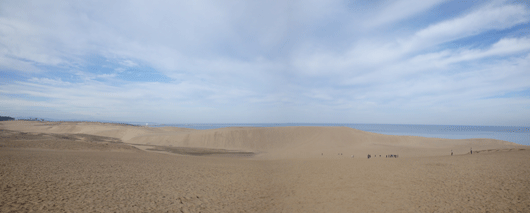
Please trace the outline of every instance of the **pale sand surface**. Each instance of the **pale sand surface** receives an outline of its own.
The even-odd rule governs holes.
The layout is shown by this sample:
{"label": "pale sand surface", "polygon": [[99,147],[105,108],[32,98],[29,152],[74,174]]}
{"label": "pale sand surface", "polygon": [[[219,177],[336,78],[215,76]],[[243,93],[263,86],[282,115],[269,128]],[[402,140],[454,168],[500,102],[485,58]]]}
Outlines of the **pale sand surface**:
{"label": "pale sand surface", "polygon": [[[341,127],[229,128],[214,130],[195,130],[175,128],[151,128],[99,123],[49,123],[9,121],[0,124],[0,211],[75,212],[320,212],[530,212],[530,147],[491,139],[450,140],[415,137],[379,135]],[[384,158],[385,154],[399,154],[400,158]],[[382,155],[368,160],[366,153]],[[475,154],[468,154],[471,145]],[[452,148],[456,156],[449,156]],[[146,151],[148,149],[161,150],[156,152]],[[140,144],[134,147],[126,143]],[[350,154],[357,154],[352,160]]]}
{"label": "pale sand surface", "polygon": [[365,156],[369,154],[385,155],[390,154],[398,154],[402,157],[437,156],[449,154],[451,149],[456,154],[464,154],[469,152],[471,147],[476,150],[516,148],[522,146],[514,143],[491,139],[475,139],[455,140],[409,136],[399,136],[385,135],[367,132],[345,127],[262,127],[235,127],[205,130],[197,130],[173,127],[156,128],[91,122],[45,122],[9,121],[0,123],[0,128],[9,130],[38,133],[73,134],[85,134],[116,138],[127,144],[201,148],[233,150],[256,153],[256,158],[263,159],[275,159],[308,158],[321,157],[323,153],[325,158],[336,158],[337,152],[349,156]]}

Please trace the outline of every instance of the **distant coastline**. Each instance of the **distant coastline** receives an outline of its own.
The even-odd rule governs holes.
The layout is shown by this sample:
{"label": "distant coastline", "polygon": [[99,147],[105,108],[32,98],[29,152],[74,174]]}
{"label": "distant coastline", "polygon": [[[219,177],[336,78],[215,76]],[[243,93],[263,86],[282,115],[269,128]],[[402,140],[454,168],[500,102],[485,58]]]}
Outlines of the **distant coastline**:
{"label": "distant coastline", "polygon": [[510,126],[482,126],[460,125],[421,125],[399,124],[369,124],[335,123],[189,123],[187,124],[167,124],[149,125],[153,127],[162,127],[166,126],[204,130],[205,129],[213,129],[231,127],[274,127],[297,126],[343,126],[370,132],[389,135],[402,135],[428,137],[434,138],[457,139],[486,138],[496,139],[526,145],[530,145],[530,127]]}

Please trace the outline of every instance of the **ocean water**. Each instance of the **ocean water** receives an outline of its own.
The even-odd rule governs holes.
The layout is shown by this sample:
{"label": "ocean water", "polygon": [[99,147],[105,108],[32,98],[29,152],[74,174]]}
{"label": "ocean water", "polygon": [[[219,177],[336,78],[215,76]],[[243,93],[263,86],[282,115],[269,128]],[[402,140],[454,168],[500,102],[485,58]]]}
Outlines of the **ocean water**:
{"label": "ocean water", "polygon": [[516,143],[524,145],[530,145],[530,127],[504,126],[473,126],[451,125],[411,125],[389,124],[352,124],[312,123],[219,123],[203,124],[196,123],[192,124],[175,124],[155,125],[158,126],[168,126],[197,129],[212,129],[230,127],[271,127],[294,126],[342,126],[370,132],[391,135],[401,135],[418,136],[435,138],[458,139],[481,138],[488,138],[502,140]]}

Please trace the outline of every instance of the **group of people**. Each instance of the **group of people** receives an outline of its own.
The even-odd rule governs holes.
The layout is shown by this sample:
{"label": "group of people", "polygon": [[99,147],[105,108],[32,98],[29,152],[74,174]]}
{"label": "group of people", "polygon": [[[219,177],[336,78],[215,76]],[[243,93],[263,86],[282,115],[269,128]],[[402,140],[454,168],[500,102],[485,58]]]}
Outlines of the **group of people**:
{"label": "group of people", "polygon": [[[473,151],[471,147],[470,150],[470,154],[473,154]],[[453,150],[451,150],[451,156],[453,156]]]}
{"label": "group of people", "polygon": [[[386,155],[386,158],[398,158],[399,156],[400,155],[391,154],[390,155]],[[368,160],[369,159],[373,156],[369,154],[367,156]],[[474,153],[473,152],[471,147],[470,150],[470,154]],[[453,150],[451,150],[451,156],[453,156]],[[351,155],[351,158],[354,158],[354,155]],[[342,153],[338,153],[338,155],[342,155]],[[374,155],[374,157],[377,157],[377,155]],[[381,155],[378,156],[381,157]],[[323,156],[323,153],[322,154]]]}
{"label": "group of people", "polygon": [[[397,155],[392,154],[390,155],[386,155],[386,158],[393,157],[393,158],[397,158],[399,156]],[[369,153],[367,157],[369,159],[372,157]],[[377,157],[377,155],[374,155],[374,157]],[[381,157],[381,155],[378,156]]]}

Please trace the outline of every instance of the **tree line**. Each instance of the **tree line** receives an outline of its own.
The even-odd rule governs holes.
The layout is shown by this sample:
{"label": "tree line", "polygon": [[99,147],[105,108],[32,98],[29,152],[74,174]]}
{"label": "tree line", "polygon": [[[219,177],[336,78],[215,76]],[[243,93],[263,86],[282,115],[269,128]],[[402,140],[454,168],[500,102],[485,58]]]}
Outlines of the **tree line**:
{"label": "tree line", "polygon": [[0,121],[4,121],[15,120],[14,118],[7,116],[0,116]]}

